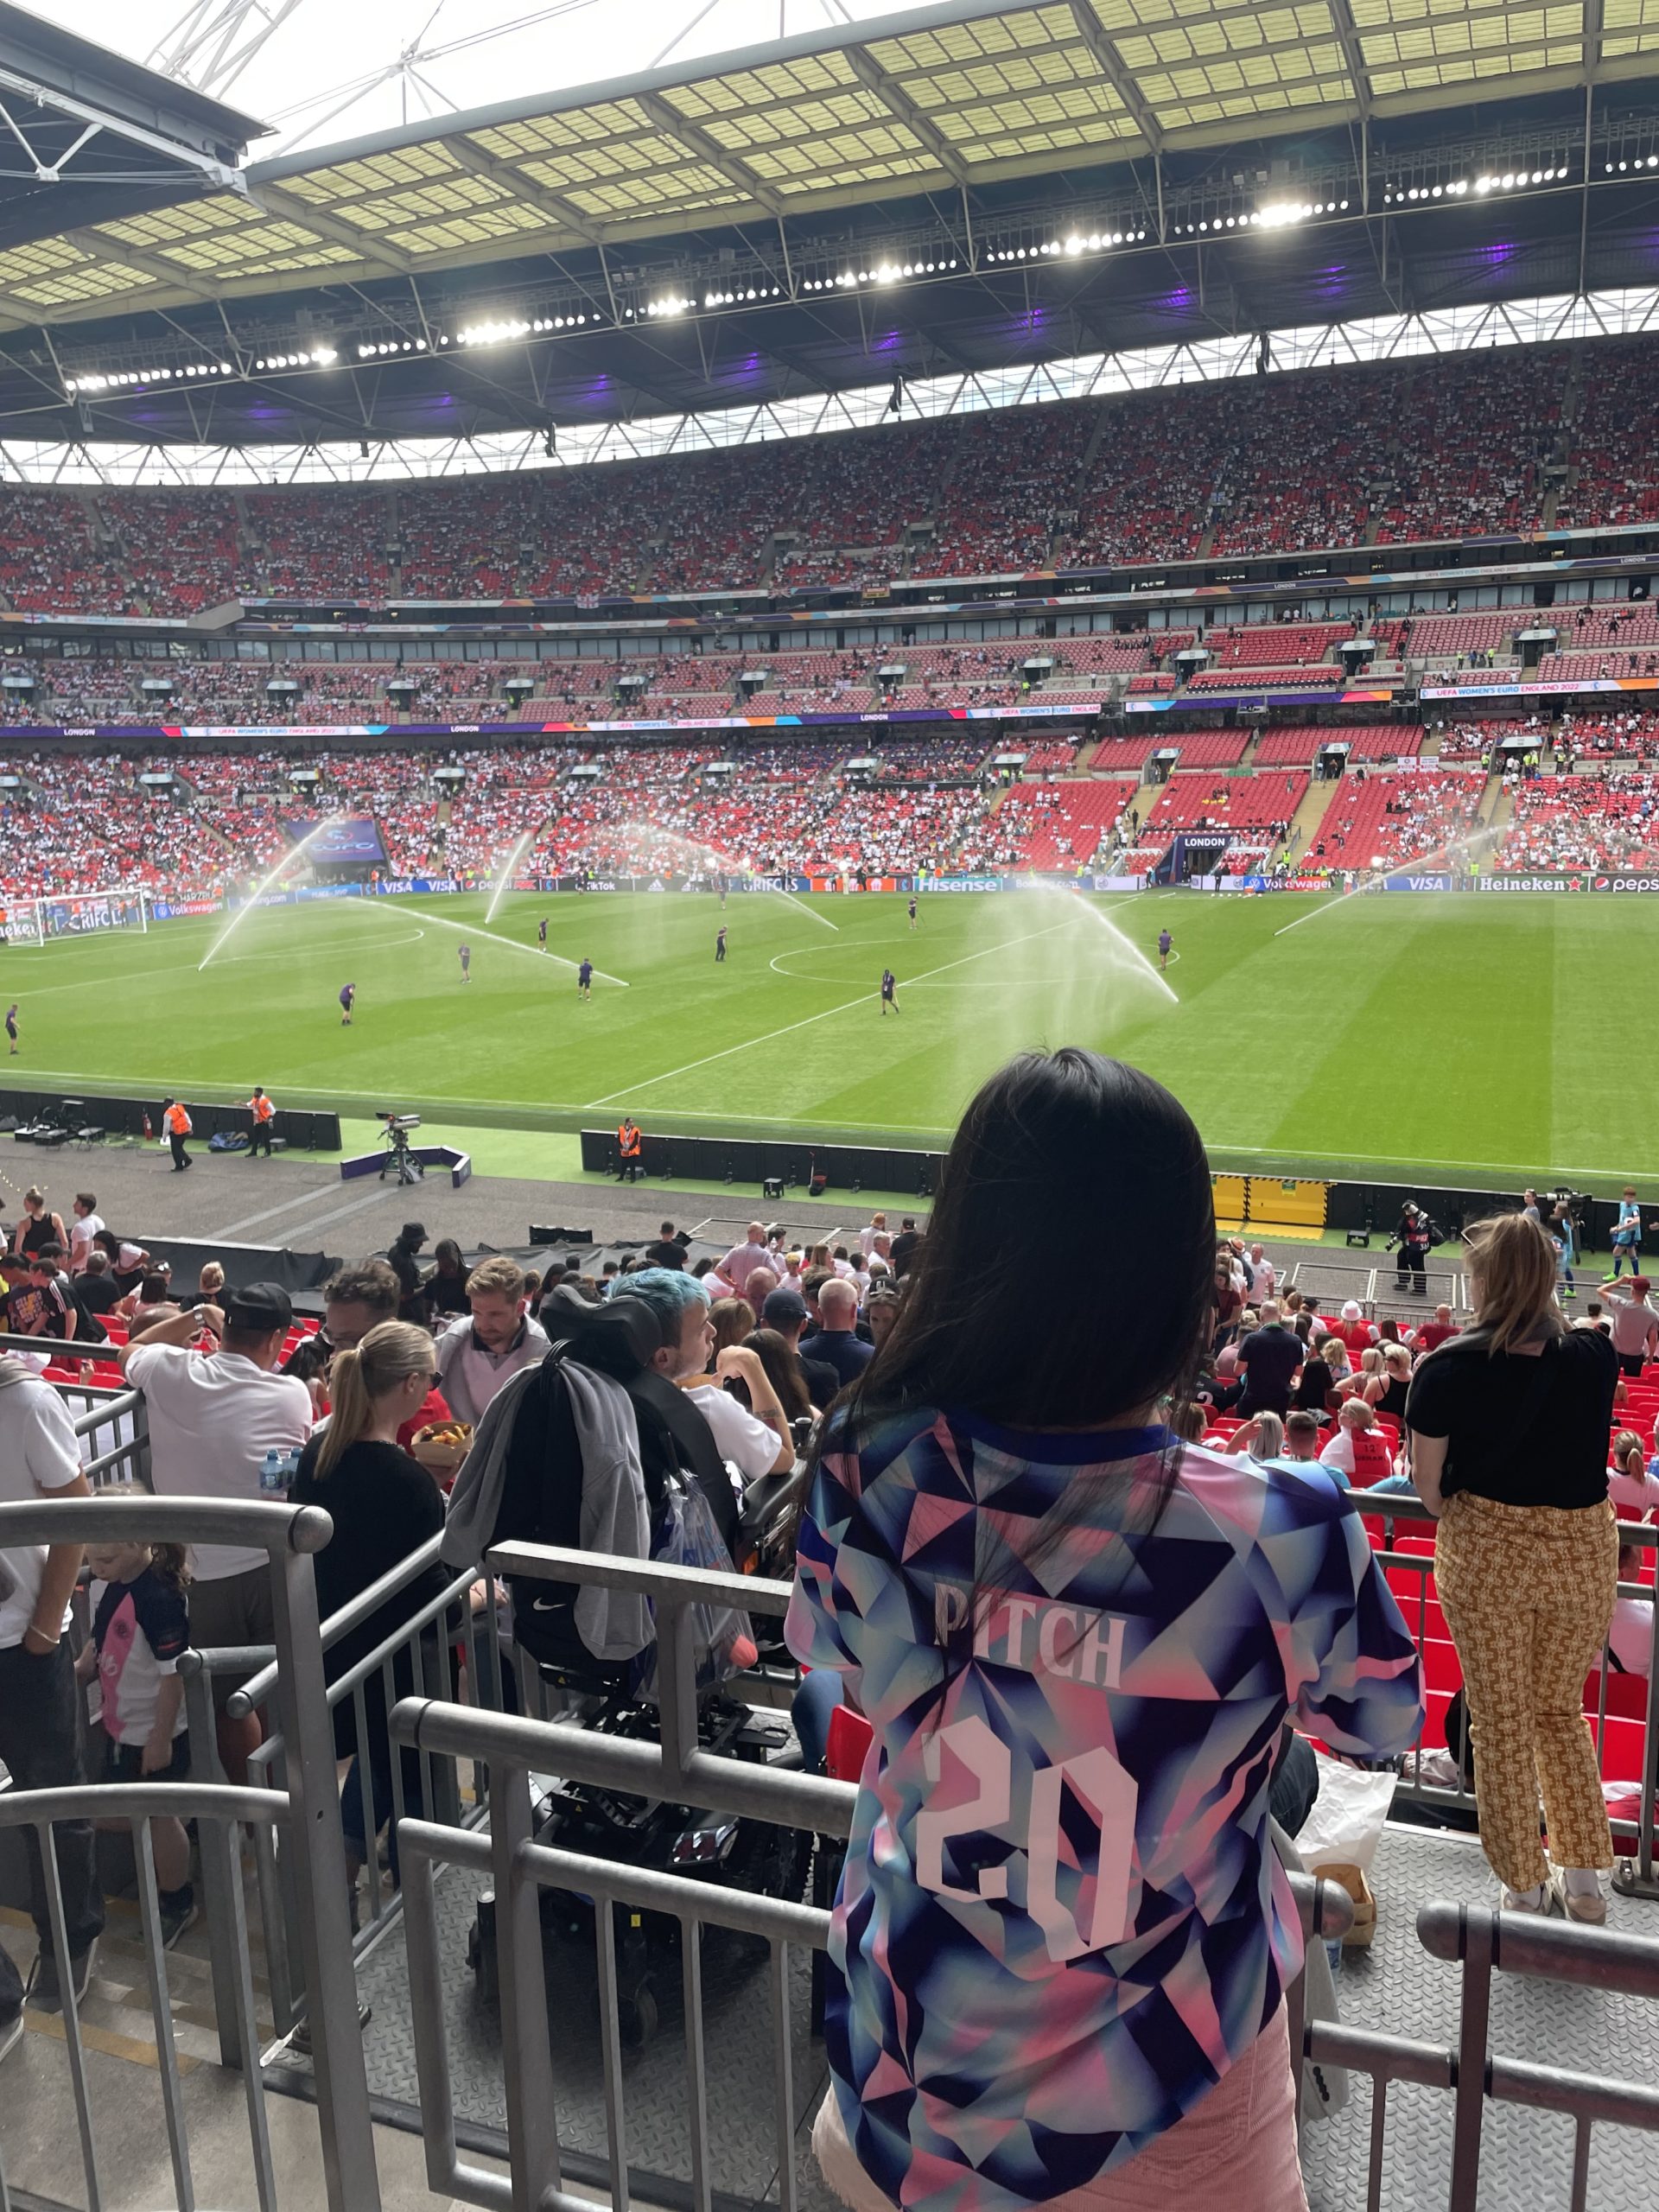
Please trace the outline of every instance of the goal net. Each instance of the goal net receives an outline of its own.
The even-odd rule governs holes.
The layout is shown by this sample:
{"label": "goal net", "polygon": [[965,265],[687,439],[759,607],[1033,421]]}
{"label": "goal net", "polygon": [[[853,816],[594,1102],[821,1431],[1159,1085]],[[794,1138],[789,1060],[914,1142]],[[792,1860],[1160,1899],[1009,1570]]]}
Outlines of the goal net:
{"label": "goal net", "polygon": [[142,891],[116,891],[69,893],[14,902],[3,908],[4,940],[8,944],[40,946],[49,940],[123,930],[148,931],[148,905]]}

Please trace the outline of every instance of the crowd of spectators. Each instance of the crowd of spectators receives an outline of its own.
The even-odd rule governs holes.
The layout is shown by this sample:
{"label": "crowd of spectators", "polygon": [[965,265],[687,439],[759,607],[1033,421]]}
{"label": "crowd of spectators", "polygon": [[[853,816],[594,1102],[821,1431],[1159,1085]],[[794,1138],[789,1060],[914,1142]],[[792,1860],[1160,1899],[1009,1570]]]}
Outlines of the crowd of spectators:
{"label": "crowd of spectators", "polygon": [[[961,710],[1104,704],[1120,690],[1341,690],[1350,680],[1340,653],[1353,621],[1217,622],[1208,629],[1111,630],[1039,639],[757,652],[714,645],[630,658],[315,659],[277,654],[243,658],[15,652],[0,664],[0,721],[16,726],[293,728],[440,723],[686,722],[806,715],[949,715]],[[1565,602],[1542,614],[1516,609],[1385,618],[1373,626],[1379,646],[1395,660],[1423,659],[1441,680],[1481,683],[1520,677],[1514,633],[1529,623],[1555,628],[1561,645],[1538,663],[1541,680],[1589,683],[1659,675],[1659,611],[1631,602]],[[1646,726],[1640,709],[1623,707],[1579,716],[1580,728],[1610,733],[1608,753],[1631,749],[1622,735]],[[1198,641],[1210,658],[1189,675],[1178,658]]]}
{"label": "crowd of spectators", "polygon": [[1298,866],[1310,869],[1363,872],[1424,859],[1460,844],[1478,827],[1478,810],[1486,780],[1480,772],[1434,768],[1395,775],[1359,766],[1344,774],[1320,821],[1297,855]]}
{"label": "crowd of spectators", "polygon": [[1659,788],[1650,772],[1615,770],[1604,774],[1558,773],[1521,782],[1515,794],[1515,810],[1496,863],[1503,872],[1586,868],[1650,874],[1659,873]]}
{"label": "crowd of spectators", "polygon": [[1567,469],[1554,519],[1567,528],[1639,523],[1659,514],[1659,484],[1647,461],[1659,421],[1659,366],[1649,339],[1585,346],[1569,413],[1570,348],[1520,347],[1232,379],[679,455],[404,486],[60,491],[12,485],[0,492],[0,596],[15,610],[186,616],[232,599],[453,601],[785,588],[1007,574],[1215,555],[1238,557],[1365,543],[1477,537],[1541,527],[1552,465]]}
{"label": "crowd of spectators", "polygon": [[[1649,759],[1659,752],[1659,719],[1649,709],[1634,708],[1563,714],[1552,735],[1558,761],[1566,766],[1582,760]],[[1528,728],[1536,728],[1536,718]]]}
{"label": "crowd of spectators", "polygon": [[1191,631],[1089,634],[1023,644],[1009,641],[758,652],[722,648],[624,658],[321,660],[278,655],[245,659],[16,654],[3,670],[29,681],[0,691],[0,718],[47,727],[101,721],[119,725],[308,727],[363,723],[677,720],[883,711],[924,712],[1102,698],[1122,677],[1191,643]]}
{"label": "crowd of spectators", "polygon": [[1078,474],[1094,425],[1089,410],[1068,405],[1017,411],[1007,418],[988,414],[968,417],[957,430],[943,490],[934,504],[934,530],[913,551],[908,573],[915,576],[962,577],[1019,573],[1048,567],[1053,533],[1061,514],[1074,506]]}
{"label": "crowd of spectators", "polygon": [[151,793],[137,782],[138,765],[113,756],[12,755],[0,760],[0,774],[16,780],[0,800],[5,854],[0,881],[14,897],[139,887],[152,891],[224,874],[232,853],[209,817],[176,801],[171,792]]}
{"label": "crowd of spectators", "polygon": [[1539,529],[1543,520],[1546,463],[1554,457],[1559,441],[1571,354],[1562,347],[1530,347],[1424,357],[1370,382],[1368,430],[1379,471],[1392,480],[1374,533],[1376,543],[1467,537]]}
{"label": "crowd of spectators", "polygon": [[1659,449],[1659,379],[1652,346],[1641,339],[1622,339],[1599,345],[1586,358],[1573,429],[1569,474],[1557,502],[1555,519],[1560,527],[1631,524],[1650,520],[1659,510],[1659,484],[1644,458]]}
{"label": "crowd of spectators", "polygon": [[[1302,1962],[1277,1916],[1296,1835],[1338,1774],[1392,1777],[1426,1750],[1473,1796],[1495,1910],[1603,1926],[1614,1849],[1590,1715],[1615,1671],[1651,1669],[1654,1613],[1645,1549],[1626,1539],[1655,1510],[1643,1428],[1659,1408],[1659,1323],[1639,1273],[1569,1325],[1571,1218],[1529,1192],[1464,1239],[1469,1306],[1430,1306],[1425,1263],[1440,1232],[1410,1204],[1393,1236],[1400,1313],[1319,1311],[1259,1244],[1217,1239],[1210,1160],[1179,1102],[1135,1069],[1073,1049],[1020,1054],[969,1102],[928,1217],[809,1245],[759,1222],[696,1257],[671,1220],[626,1258],[553,1251],[543,1272],[429,1241],[421,1222],[326,1281],[321,1330],[298,1325],[287,1292],[207,1263],[191,1297],[77,1196],[73,1230],[32,1190],[2,1262],[10,1350],[0,1392],[0,1499],[86,1496],[82,1452],[56,1383],[117,1379],[144,1397],[143,1484],[159,1497],[326,1506],[334,1529],[315,1571],[324,1618],[374,1589],[377,1607],[317,1656],[332,1686],[378,1649],[388,1656],[333,1716],[348,1888],[399,1878],[399,1821],[434,1815],[422,1758],[393,1751],[389,1706],[414,1694],[423,1619],[468,1673],[467,1703],[520,1700],[507,1645],[531,1643],[529,1594],[478,1585],[482,1637],[442,1613],[444,1586],[572,1496],[570,1541],[595,1552],[652,1554],[651,1489],[671,1475],[713,1526],[699,1562],[735,1566],[739,1501],[800,1461],[801,1507],[771,1568],[795,1582],[784,1636],[800,1765],[820,1773],[844,1726],[863,1769],[831,1933],[830,2092],[813,2129],[823,2170],[855,2208],[982,2172],[988,2126],[1024,2126],[1036,2091],[1018,2055],[1042,2038],[1045,2145],[1085,2190],[1108,2168],[1150,2206],[1222,2175],[1238,2212],[1298,2212],[1300,2069],[1279,1999]],[[0,1758],[22,1790],[79,1785],[94,1677],[108,1780],[185,1780],[207,1751],[186,1744],[175,1662],[184,1650],[278,1644],[265,1554],[223,1540],[168,1560],[138,1537],[92,1549],[89,1638],[71,1609],[82,1546],[0,1551]],[[1117,1923],[1087,1935],[1034,1886],[967,1886],[976,1853],[944,1863],[957,1911],[940,1915],[928,1854],[969,1834],[958,1815],[941,1842],[921,1824],[939,1764],[938,1709],[917,1684],[972,1707],[963,1743],[1027,1796],[1043,1772],[1082,1772],[1117,1812],[1066,1825],[1071,1872],[1093,1885],[1119,1842]],[[22,2007],[77,2018],[105,1919],[92,1822],[65,1819],[29,1866],[30,1983],[0,1947],[0,2062],[21,2041]],[[1075,1313],[1037,1296],[971,1295],[995,1250],[1019,1284],[1084,1274],[1109,1237],[1136,1255]],[[159,1815],[145,1840],[167,1945],[196,1917],[188,1839]],[[650,1643],[650,1620],[575,1604],[572,1671]],[[229,1782],[245,1786],[266,1719],[233,1716],[221,1691],[201,1713]],[[1327,1864],[1363,1943],[1377,1917],[1366,1858]],[[912,2103],[950,2067],[957,2093],[929,2107],[924,2157]],[[1554,1948],[1582,1979],[1608,1951],[1567,1935]],[[91,1374],[31,1351],[28,1338],[70,1338]],[[1121,1638],[1125,1549],[1133,1552],[1135,1646]],[[1457,1692],[1478,1764],[1463,1766],[1447,1707]],[[1636,1265],[1645,1224],[1630,1190],[1625,1257]],[[1209,2029],[1198,2062],[1185,2016],[1197,1990]],[[935,1915],[925,1944],[893,1940],[916,1910]],[[835,2008],[852,2002],[870,2035],[838,2034]],[[672,1421],[635,1417],[679,1385]],[[956,2006],[923,2005],[948,1965]],[[725,1655],[736,1673],[758,1656],[747,1633]]]}
{"label": "crowd of spectators", "polygon": [[[965,724],[911,738],[856,729],[804,741],[584,744],[581,737],[447,742],[423,750],[385,738],[257,743],[237,753],[183,743],[168,752],[17,748],[0,758],[8,845],[0,887],[16,896],[123,887],[212,894],[271,866],[309,826],[332,815],[369,816],[380,827],[388,874],[491,883],[522,841],[521,874],[653,876],[728,871],[842,876],[993,869],[1078,870],[1113,849],[1115,869],[1143,872],[1157,865],[1177,831],[1226,831],[1230,855],[1312,874],[1417,861],[1470,837],[1500,740],[1524,734],[1534,745],[1502,755],[1515,821],[1500,821],[1491,864],[1501,869],[1564,864],[1646,868],[1653,779],[1643,765],[1659,752],[1659,718],[1631,711],[1617,715],[1449,721],[1431,733],[1439,754],[1409,773],[1378,765],[1415,758],[1426,740],[1421,724],[1313,725],[1304,729],[1165,731],[1079,748],[1072,740],[1041,739],[1001,766],[995,745]],[[1331,746],[1346,749],[1346,773],[1311,786],[1324,807],[1306,810],[1314,756]],[[1174,772],[1160,787],[1141,785],[1152,752],[1168,749]]]}
{"label": "crowd of spectators", "polygon": [[1123,860],[1127,872],[1143,873],[1152,867],[1178,832],[1211,831],[1226,835],[1225,861],[1260,863],[1287,839],[1294,819],[1309,786],[1308,773],[1271,771],[1218,779],[1209,772],[1187,771],[1173,773],[1141,822],[1138,836]]}
{"label": "crowd of spectators", "polygon": [[1437,727],[1437,758],[1449,765],[1476,765],[1488,760],[1497,745],[1506,736],[1535,737],[1540,747],[1549,741],[1549,724],[1542,717],[1532,716],[1454,720]]}

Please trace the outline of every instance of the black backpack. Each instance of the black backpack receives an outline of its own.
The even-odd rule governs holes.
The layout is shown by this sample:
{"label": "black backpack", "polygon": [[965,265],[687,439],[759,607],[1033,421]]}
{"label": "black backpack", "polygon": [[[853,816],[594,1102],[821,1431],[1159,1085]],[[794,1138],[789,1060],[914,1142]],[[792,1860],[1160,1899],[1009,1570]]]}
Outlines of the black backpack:
{"label": "black backpack", "polygon": [[[567,1357],[609,1376],[623,1387],[634,1408],[647,1510],[654,1527],[663,1507],[669,1475],[677,1468],[690,1475],[707,1498],[728,1549],[736,1534],[738,1503],[712,1433],[698,1408],[650,1363],[663,1338],[657,1313],[645,1301],[620,1295],[597,1307],[575,1291],[559,1287],[543,1302],[540,1319],[551,1340],[550,1349],[518,1402],[507,1447],[502,1498],[490,1541],[525,1541],[575,1549],[580,1542],[582,1471],[579,1443],[562,1367]],[[512,1586],[514,1638],[538,1664],[598,1689],[620,1689],[628,1675],[628,1662],[600,1662],[588,1655],[574,1626],[577,1585],[526,1580]]]}

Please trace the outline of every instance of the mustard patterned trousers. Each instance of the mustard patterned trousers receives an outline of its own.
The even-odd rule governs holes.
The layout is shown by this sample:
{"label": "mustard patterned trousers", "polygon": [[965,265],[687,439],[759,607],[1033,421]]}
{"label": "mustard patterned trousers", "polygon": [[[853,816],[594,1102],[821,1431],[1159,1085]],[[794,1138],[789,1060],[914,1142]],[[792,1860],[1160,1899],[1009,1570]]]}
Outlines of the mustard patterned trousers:
{"label": "mustard patterned trousers", "polygon": [[1537,1801],[1541,1787],[1551,1854],[1557,1866],[1606,1870],[1612,1865],[1611,1840],[1583,1696],[1584,1679],[1601,1656],[1617,1595],[1618,1526],[1611,1503],[1579,1510],[1516,1507],[1461,1491],[1448,1500],[1436,1534],[1435,1569],[1440,1600],[1462,1665],[1471,1724],[1482,1845],[1493,1872],[1513,1891],[1528,1891],[1546,1880],[1548,1867],[1539,1838]]}

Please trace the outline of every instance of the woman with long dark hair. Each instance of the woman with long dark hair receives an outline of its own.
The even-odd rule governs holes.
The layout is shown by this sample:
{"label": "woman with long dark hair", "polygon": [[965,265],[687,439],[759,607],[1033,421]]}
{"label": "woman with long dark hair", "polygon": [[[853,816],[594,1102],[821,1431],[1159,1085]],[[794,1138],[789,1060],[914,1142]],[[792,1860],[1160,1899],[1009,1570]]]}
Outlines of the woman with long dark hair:
{"label": "woman with long dark hair", "polygon": [[445,1320],[468,1313],[470,1309],[467,1294],[467,1272],[461,1249],[456,1240],[448,1237],[439,1240],[434,1249],[434,1268],[426,1276],[422,1287],[430,1313]]}
{"label": "woman with long dark hair", "polygon": [[[828,2044],[833,2085],[814,2132],[825,2177],[855,2212],[964,2205],[1008,2212],[1065,2197],[1101,2208],[1167,2207],[1202,2177],[1237,2212],[1300,2212],[1294,2092],[1281,1993],[1301,1963],[1297,1916],[1267,1841],[1269,1772],[1286,1715],[1349,1754],[1386,1758],[1414,1742],[1422,1715],[1417,1656],[1350,1503],[1316,1467],[1289,1473],[1178,1444],[1162,1421],[1166,1401],[1187,1396],[1215,1327],[1216,1246],[1209,1168],[1198,1132],[1176,1099],[1145,1075],[1090,1052],[1020,1056],[983,1086],[956,1134],[906,1303],[885,1344],[832,1413],[818,1450],[786,1636],[804,1663],[839,1672],[873,1727],[832,1929]],[[1144,1255],[1135,1271],[1100,1269],[1105,1244]],[[1008,1296],[1008,1281],[1069,1286],[1067,1296]]]}
{"label": "woman with long dark hair", "polygon": [[[1522,1212],[1481,1222],[1466,1239],[1476,1323],[1425,1357],[1412,1382],[1407,1408],[1414,1483],[1439,1522],[1434,1547],[1437,1592],[1462,1665],[1475,1757],[1481,1843],[1508,1910],[1558,1911],[1569,1919],[1599,1924],[1607,1916],[1600,1875],[1612,1866],[1611,1838],[1582,1689],[1607,1636],[1617,1598],[1618,1533],[1608,1489],[1607,1440],[1618,1372],[1613,1344],[1596,1329],[1567,1330],[1556,1300],[1557,1255],[1549,1233]],[[1537,1802],[1542,1791],[1550,1859],[1540,1843]]]}
{"label": "woman with long dark hair", "polygon": [[798,1352],[777,1330],[761,1327],[753,1330],[741,1341],[757,1354],[786,1417],[790,1422],[812,1414],[814,1410]]}

